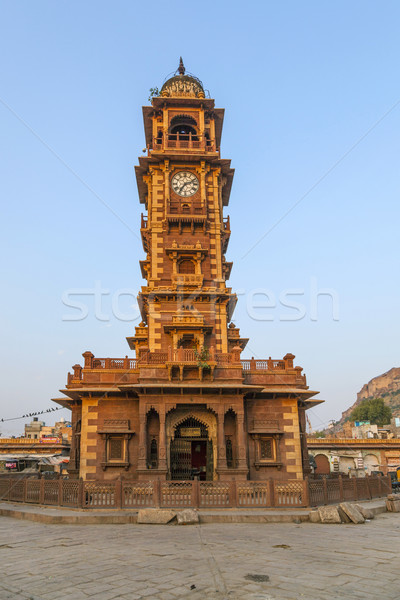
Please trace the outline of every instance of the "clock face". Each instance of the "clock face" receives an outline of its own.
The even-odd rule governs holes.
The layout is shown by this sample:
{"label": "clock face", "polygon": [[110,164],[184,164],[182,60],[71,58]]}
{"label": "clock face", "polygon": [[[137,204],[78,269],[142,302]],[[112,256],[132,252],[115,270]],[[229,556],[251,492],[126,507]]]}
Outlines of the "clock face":
{"label": "clock face", "polygon": [[172,179],[171,183],[173,191],[177,194],[182,197],[188,197],[194,195],[198,191],[199,187],[199,182],[197,178],[193,173],[186,171],[182,171],[175,174]]}

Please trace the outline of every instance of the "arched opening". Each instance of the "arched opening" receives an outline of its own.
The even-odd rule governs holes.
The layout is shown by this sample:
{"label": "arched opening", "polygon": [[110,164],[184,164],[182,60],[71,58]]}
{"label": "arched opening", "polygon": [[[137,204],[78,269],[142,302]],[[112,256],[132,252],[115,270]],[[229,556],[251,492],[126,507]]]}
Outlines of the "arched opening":
{"label": "arched opening", "polygon": [[150,447],[150,462],[151,468],[157,468],[158,464],[158,451],[157,440],[158,439],[154,438],[151,440]]}
{"label": "arched opening", "polygon": [[194,274],[195,272],[195,265],[193,261],[188,259],[184,259],[179,262],[179,273],[182,274]]}
{"label": "arched opening", "polygon": [[367,454],[364,458],[363,460],[365,469],[367,474],[370,475],[373,471],[377,471],[381,470],[380,462],[376,455],[372,454]]}
{"label": "arched opening", "polygon": [[225,415],[224,420],[225,445],[226,451],[226,462],[228,468],[235,468],[237,465],[237,447],[236,432],[237,428],[236,421],[236,415],[231,408]]}
{"label": "arched opening", "polygon": [[156,469],[158,466],[158,456],[159,434],[160,427],[159,416],[157,412],[152,408],[147,415],[147,422],[146,426],[147,430],[147,437],[146,435],[147,443],[147,462],[148,468],[152,469]]}
{"label": "arched opening", "polygon": [[194,141],[198,141],[197,133],[196,129],[197,123],[191,116],[180,115],[175,117],[171,120],[169,134],[169,140],[179,140],[188,141],[190,138]]}
{"label": "arched opening", "polygon": [[319,454],[315,456],[316,467],[315,472],[317,474],[329,474],[330,472],[330,465],[329,460],[326,455],[321,454]]}
{"label": "arched opening", "polygon": [[192,350],[197,347],[196,341],[193,334],[183,334],[182,338],[178,341],[178,347],[180,347],[186,349],[192,349]]}
{"label": "arched opening", "polygon": [[213,451],[212,442],[209,438],[208,427],[198,419],[194,417],[188,417],[176,426],[174,432],[174,437],[171,441],[170,450],[170,459],[171,479],[176,480],[191,480],[195,479],[204,480],[212,480],[213,476]]}

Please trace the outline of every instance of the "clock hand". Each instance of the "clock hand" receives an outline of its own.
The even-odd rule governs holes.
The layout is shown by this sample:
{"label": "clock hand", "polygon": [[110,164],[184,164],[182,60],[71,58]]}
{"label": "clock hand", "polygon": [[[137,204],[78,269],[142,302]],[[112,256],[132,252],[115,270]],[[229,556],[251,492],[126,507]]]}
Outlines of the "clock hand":
{"label": "clock hand", "polygon": [[193,184],[193,182],[189,180],[190,181],[188,181],[185,183],[183,185],[180,189],[179,192],[181,192],[187,185],[192,184]]}

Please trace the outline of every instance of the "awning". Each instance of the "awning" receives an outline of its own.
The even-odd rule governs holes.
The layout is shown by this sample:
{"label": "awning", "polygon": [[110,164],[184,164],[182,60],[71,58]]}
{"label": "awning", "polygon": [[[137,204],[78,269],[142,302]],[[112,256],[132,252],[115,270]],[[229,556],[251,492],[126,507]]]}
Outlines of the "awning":
{"label": "awning", "polygon": [[24,454],[18,453],[20,454],[0,454],[0,461],[7,461],[30,460],[37,461],[40,463],[38,464],[56,465],[69,462],[69,457],[59,454]]}

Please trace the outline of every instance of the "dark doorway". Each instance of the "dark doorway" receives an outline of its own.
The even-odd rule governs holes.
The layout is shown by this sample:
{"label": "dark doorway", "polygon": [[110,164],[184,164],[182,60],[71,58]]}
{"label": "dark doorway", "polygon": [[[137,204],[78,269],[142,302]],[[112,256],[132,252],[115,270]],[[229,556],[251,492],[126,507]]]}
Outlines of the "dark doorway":
{"label": "dark doorway", "polygon": [[193,439],[191,442],[191,457],[192,467],[194,475],[198,476],[200,480],[206,480],[207,462],[207,441],[202,440],[198,441]]}
{"label": "dark doorway", "polygon": [[188,418],[177,427],[175,431],[175,438],[171,440],[170,451],[170,461],[171,479],[176,480],[189,480],[198,479],[204,481],[213,479],[213,456],[212,441],[208,439],[208,431],[206,426],[196,419],[192,418]]}

